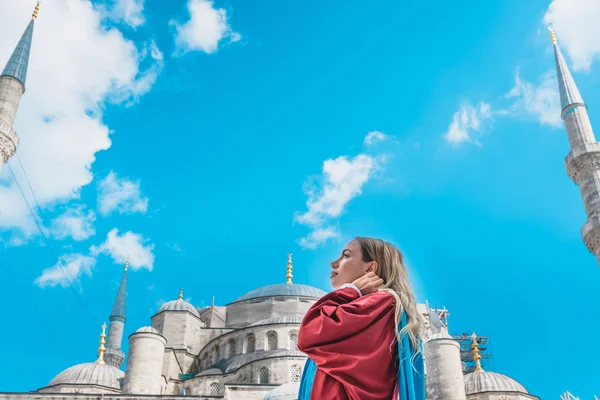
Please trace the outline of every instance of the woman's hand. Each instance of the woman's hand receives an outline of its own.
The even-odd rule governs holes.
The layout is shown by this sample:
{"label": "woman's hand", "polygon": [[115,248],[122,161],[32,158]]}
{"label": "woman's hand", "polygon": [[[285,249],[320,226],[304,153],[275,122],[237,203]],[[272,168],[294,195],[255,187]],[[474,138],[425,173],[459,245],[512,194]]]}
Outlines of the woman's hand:
{"label": "woman's hand", "polygon": [[370,272],[355,280],[353,283],[360,291],[364,295],[375,292],[381,287],[383,286],[384,282],[380,277],[373,272]]}

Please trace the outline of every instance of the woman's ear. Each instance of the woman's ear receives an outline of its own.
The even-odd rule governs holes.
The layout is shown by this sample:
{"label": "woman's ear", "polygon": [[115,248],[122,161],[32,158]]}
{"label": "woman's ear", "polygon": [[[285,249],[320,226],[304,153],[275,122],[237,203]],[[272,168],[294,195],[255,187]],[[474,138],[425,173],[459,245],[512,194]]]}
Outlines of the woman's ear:
{"label": "woman's ear", "polygon": [[371,261],[373,262],[370,262],[367,268],[367,273],[370,272],[372,272],[377,273],[378,269],[378,265],[376,261]]}

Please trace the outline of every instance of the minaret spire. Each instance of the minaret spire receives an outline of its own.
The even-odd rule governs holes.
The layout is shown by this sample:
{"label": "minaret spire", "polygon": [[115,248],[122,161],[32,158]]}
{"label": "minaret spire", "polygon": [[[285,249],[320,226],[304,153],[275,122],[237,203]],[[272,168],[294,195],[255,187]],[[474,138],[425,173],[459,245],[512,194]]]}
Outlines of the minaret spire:
{"label": "minaret spire", "polygon": [[126,295],[127,273],[129,265],[129,258],[127,258],[126,261],[123,275],[112,310],[111,318],[116,318],[121,319],[124,323],[126,319]]}
{"label": "minaret spire", "polygon": [[8,61],[0,76],[0,166],[7,162],[16,152],[19,144],[19,139],[17,134],[13,127],[14,122],[21,98],[25,91],[25,85],[35,21],[39,11],[39,1],[32,15],[31,20]]}
{"label": "minaret spire", "polygon": [[292,284],[293,275],[292,274],[292,268],[293,270],[292,261],[292,253],[289,253],[288,256],[288,260],[287,269],[286,280],[287,278],[286,284]]}
{"label": "minaret spire", "polygon": [[32,41],[34,25],[38,15],[39,9],[39,2],[38,2],[33,12],[31,20],[16,47],[1,75],[2,76],[9,76],[18,80],[23,86],[23,90],[24,90]]}
{"label": "minaret spire", "polygon": [[589,251],[596,256],[600,264],[600,143],[596,142],[591,123],[587,111],[587,107],[576,85],[561,51],[553,28],[549,27],[551,40],[554,50],[561,105],[561,117],[564,121],[566,128],[571,151],[565,159],[567,174],[580,188],[587,217],[587,221],[582,228],[582,236],[585,244]]}
{"label": "minaret spire", "polygon": [[472,342],[471,347],[473,359],[474,359],[476,363],[476,367],[474,372],[479,372],[483,371],[480,360],[481,360],[481,357],[477,340],[477,336],[474,332],[471,336]]}
{"label": "minaret spire", "polygon": [[566,62],[558,45],[555,32],[551,26],[549,28],[551,40],[554,48],[555,58],[561,103],[562,117],[564,119],[567,109],[576,106],[586,106],[569,70]]}
{"label": "minaret spire", "polygon": [[105,364],[104,355],[106,350],[104,346],[105,344],[105,340],[106,336],[105,332],[106,328],[106,324],[104,323],[103,322],[102,328],[102,332],[100,336],[100,344],[98,350],[98,357],[96,361],[97,364]]}
{"label": "minaret spire", "polygon": [[107,343],[107,349],[105,358],[107,363],[118,368],[122,365],[124,358],[124,354],[121,349],[122,340],[124,328],[124,324],[126,321],[126,296],[127,274],[129,263],[129,256],[126,261],[123,275],[111,313],[109,331]]}

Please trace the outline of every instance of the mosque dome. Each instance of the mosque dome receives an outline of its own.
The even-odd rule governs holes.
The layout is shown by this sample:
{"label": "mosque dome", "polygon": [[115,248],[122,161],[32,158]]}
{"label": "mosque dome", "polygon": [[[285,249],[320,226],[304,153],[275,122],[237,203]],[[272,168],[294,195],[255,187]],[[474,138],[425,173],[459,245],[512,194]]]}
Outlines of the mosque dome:
{"label": "mosque dome", "polygon": [[257,298],[286,296],[291,297],[305,297],[318,299],[327,294],[325,291],[311,286],[299,284],[287,284],[275,284],[262,287],[253,290],[237,298],[234,302],[238,302]]}
{"label": "mosque dome", "polygon": [[481,357],[479,348],[479,344],[477,340],[477,336],[474,332],[471,336],[472,342],[471,346],[473,357],[476,363],[476,367],[475,371],[464,376],[465,388],[466,395],[488,392],[515,392],[528,394],[527,390],[519,383],[513,379],[505,375],[498,373],[486,371],[481,367],[480,361]]}
{"label": "mosque dome", "polygon": [[482,371],[475,371],[464,376],[465,386],[465,391],[467,395],[488,392],[517,392],[525,394],[528,394],[527,390],[519,383],[515,380],[503,374],[480,370]]}
{"label": "mosque dome", "polygon": [[278,284],[273,284],[255,289],[237,298],[233,303],[254,299],[273,297],[304,297],[318,299],[328,293],[320,289],[306,285],[292,283],[293,274],[292,273],[292,253],[288,254],[287,273],[286,278],[288,283]]}
{"label": "mosque dome", "polygon": [[160,336],[160,332],[156,329],[150,326],[145,326],[147,327],[142,327],[136,330],[136,333],[150,333],[159,334]]}
{"label": "mosque dome", "polygon": [[49,383],[47,387],[51,387],[59,385],[96,385],[119,390],[121,389],[121,383],[125,373],[118,368],[104,362],[104,354],[106,350],[104,346],[106,335],[106,324],[103,324],[102,329],[100,344],[98,351],[98,358],[96,362],[79,364],[71,367],[65,370],[59,374]]}
{"label": "mosque dome", "polygon": [[163,304],[158,308],[157,314],[166,311],[187,311],[191,313],[197,317],[200,317],[199,313],[195,307],[191,304],[183,300],[183,289],[180,289],[179,299],[170,301]]}
{"label": "mosque dome", "polygon": [[274,389],[268,393],[264,398],[264,400],[297,400],[300,386],[299,382],[290,382],[279,386]]}
{"label": "mosque dome", "polygon": [[83,384],[90,385],[97,385],[107,387],[114,389],[121,389],[121,381],[125,374],[123,371],[111,365],[94,362],[95,363],[85,363],[76,365],[65,370],[59,374],[46,386],[50,387],[63,384],[74,385],[79,385]]}

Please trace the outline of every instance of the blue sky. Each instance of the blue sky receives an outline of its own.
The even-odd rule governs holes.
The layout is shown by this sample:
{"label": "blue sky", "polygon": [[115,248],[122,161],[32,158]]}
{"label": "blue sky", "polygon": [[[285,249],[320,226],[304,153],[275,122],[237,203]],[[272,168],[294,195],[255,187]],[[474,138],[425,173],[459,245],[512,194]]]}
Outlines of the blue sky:
{"label": "blue sky", "polygon": [[[145,2],[137,0],[100,2],[55,0],[43,4],[35,31],[27,87],[15,125],[21,139],[19,155],[34,192],[34,199],[18,159],[9,162],[50,241],[47,246],[6,166],[0,172],[0,294],[5,308],[2,338],[6,362],[0,367],[1,391],[27,391],[41,388],[67,366],[95,360],[101,324],[107,322],[127,254],[131,254],[126,335],[147,324],[161,302],[175,299],[181,286],[194,305],[225,304],[253,288],[285,281],[287,253],[294,253],[294,281],[328,289],[328,264],[352,236],[377,236],[393,242],[405,253],[418,300],[447,306],[451,331],[490,335],[493,358],[486,368],[515,377],[533,394],[549,400],[568,390],[585,400],[600,392],[599,348],[592,342],[600,324],[593,314],[600,277],[596,259],[586,250],[579,232],[586,219],[578,188],[567,177],[563,162],[569,150],[560,112],[552,51],[545,23],[552,21],[594,124],[600,124],[600,47],[597,42],[600,7],[591,0],[520,1],[504,0],[424,3],[335,1],[280,2],[204,1]],[[34,1],[0,3],[10,22],[0,28],[0,62],[4,64],[26,26]],[[56,264],[59,256],[76,282],[69,288]]]}

